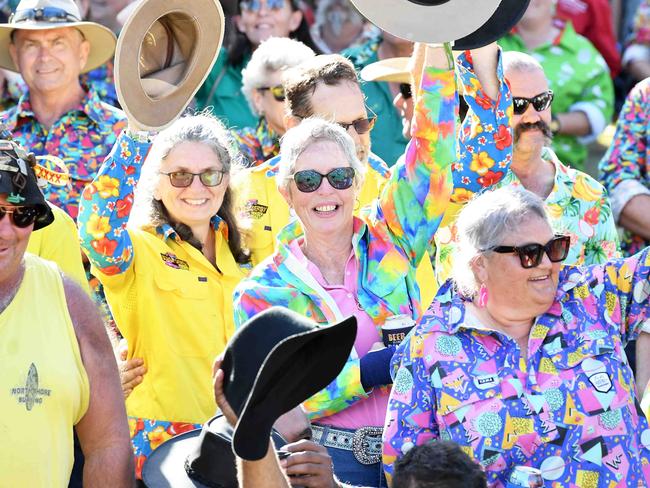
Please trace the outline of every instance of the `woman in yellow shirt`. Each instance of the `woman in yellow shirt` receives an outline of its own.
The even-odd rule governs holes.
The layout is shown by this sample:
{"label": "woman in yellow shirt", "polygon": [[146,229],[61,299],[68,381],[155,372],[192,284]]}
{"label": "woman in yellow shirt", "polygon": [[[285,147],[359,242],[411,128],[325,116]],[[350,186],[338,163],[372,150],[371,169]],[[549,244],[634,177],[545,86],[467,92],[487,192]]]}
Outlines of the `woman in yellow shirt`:
{"label": "woman in yellow shirt", "polygon": [[250,254],[242,247],[240,234],[231,209],[230,169],[234,159],[227,131],[217,119],[206,114],[180,118],[150,141],[147,133],[123,131],[92,183],[83,192],[78,221],[82,245],[91,260],[93,272],[102,282],[108,302],[120,332],[128,342],[128,358],[142,358],[148,371],[142,382],[126,400],[138,477],[144,460],[159,444],[176,434],[199,426],[216,412],[211,383],[211,365],[234,331],[231,293],[250,268]]}

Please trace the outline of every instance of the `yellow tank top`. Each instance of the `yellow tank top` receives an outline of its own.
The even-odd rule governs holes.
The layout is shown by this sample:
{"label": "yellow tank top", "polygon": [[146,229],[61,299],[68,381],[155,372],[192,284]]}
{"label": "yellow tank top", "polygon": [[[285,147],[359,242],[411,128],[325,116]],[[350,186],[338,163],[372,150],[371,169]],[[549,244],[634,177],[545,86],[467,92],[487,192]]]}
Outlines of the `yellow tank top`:
{"label": "yellow tank top", "polygon": [[73,463],[73,426],[85,415],[89,400],[89,382],[82,363],[78,344],[67,306],[61,277],[56,265],[27,253],[25,257],[25,274],[17,294],[9,305],[0,315],[0,363],[2,370],[0,377],[0,487],[67,487]]}

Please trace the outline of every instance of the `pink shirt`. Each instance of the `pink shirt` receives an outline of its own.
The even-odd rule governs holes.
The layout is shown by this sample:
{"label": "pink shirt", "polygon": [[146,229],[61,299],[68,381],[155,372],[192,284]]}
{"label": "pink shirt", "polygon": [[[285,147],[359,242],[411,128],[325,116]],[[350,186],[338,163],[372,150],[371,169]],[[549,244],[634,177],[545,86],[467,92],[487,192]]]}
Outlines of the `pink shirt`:
{"label": "pink shirt", "polygon": [[[359,357],[363,357],[375,342],[381,342],[381,331],[373,322],[371,318],[361,307],[357,300],[358,261],[352,250],[346,264],[343,285],[329,285],[317,266],[308,260],[300,248],[298,240],[294,240],[290,245],[291,252],[332,298],[336,303],[343,316],[355,315],[358,328],[354,346]],[[389,392],[387,388],[376,388],[370,394],[368,398],[358,401],[349,407],[329,417],[319,419],[317,423],[345,429],[356,429],[367,426],[383,427],[388,403]]]}

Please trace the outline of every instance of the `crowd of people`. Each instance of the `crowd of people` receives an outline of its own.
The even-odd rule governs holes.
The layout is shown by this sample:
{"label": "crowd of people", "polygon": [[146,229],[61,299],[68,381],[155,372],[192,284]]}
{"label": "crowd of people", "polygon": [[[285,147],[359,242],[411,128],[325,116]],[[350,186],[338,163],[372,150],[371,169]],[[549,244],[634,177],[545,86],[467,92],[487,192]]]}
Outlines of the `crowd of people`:
{"label": "crowd of people", "polygon": [[[371,24],[350,0],[200,0],[190,10],[177,0],[12,0],[0,11],[0,314],[1,385],[0,486],[210,486],[260,488],[506,487],[523,468],[537,474],[543,486],[593,488],[650,486],[650,196],[650,0],[528,0],[515,25],[494,42],[462,51],[452,45],[409,41]],[[184,100],[155,105],[188,80],[199,80]],[[194,41],[207,35],[214,56],[201,62]],[[143,103],[135,108],[131,77],[143,82]],[[142,45],[127,45],[125,31],[138,29]],[[134,22],[146,10],[154,22]]]}

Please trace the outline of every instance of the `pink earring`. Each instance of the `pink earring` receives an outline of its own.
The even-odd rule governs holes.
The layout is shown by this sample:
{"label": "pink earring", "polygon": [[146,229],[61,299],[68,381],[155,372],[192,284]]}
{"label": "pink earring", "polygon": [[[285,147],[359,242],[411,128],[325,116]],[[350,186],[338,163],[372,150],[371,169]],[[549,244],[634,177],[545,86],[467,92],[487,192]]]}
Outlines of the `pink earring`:
{"label": "pink earring", "polygon": [[479,307],[483,308],[487,305],[488,297],[488,292],[487,287],[483,284],[481,284],[479,291],[479,296],[477,304]]}

